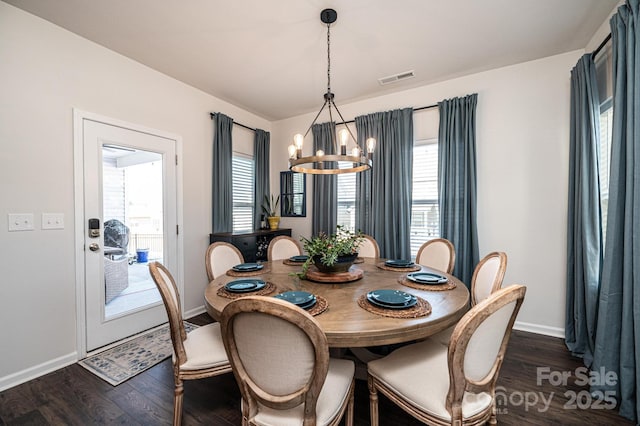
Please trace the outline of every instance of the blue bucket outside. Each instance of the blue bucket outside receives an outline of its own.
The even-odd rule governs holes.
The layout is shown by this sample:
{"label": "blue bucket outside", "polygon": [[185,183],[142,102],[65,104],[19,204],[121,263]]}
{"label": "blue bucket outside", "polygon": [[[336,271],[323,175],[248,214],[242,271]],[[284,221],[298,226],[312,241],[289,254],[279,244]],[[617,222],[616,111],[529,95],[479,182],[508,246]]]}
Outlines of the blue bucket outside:
{"label": "blue bucket outside", "polygon": [[148,262],[148,257],[149,249],[137,249],[136,252],[137,258],[137,262],[140,263],[144,263]]}

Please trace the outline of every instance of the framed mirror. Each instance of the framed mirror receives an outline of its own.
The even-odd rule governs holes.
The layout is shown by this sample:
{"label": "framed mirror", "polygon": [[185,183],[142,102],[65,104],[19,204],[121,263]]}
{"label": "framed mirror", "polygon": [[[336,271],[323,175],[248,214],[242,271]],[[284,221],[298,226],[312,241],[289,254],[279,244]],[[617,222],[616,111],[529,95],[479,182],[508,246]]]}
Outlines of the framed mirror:
{"label": "framed mirror", "polygon": [[282,171],[280,174],[281,211],[281,216],[286,217],[306,217],[306,175],[302,173],[297,173],[289,171]]}

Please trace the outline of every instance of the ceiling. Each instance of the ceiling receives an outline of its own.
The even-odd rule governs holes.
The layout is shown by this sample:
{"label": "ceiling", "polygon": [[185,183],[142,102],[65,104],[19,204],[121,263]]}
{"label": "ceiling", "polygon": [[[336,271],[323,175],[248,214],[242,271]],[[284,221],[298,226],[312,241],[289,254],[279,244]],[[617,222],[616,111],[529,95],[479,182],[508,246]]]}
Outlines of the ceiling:
{"label": "ceiling", "polygon": [[[275,0],[133,0],[88,1],[84,0],[3,0],[192,86],[269,120],[277,120],[319,110],[327,85],[327,29],[318,16],[324,8],[335,8],[338,14],[337,22],[331,26],[331,87],[338,105],[486,70],[584,48],[619,0],[369,0]],[[383,86],[377,79],[414,70],[415,77]]]}

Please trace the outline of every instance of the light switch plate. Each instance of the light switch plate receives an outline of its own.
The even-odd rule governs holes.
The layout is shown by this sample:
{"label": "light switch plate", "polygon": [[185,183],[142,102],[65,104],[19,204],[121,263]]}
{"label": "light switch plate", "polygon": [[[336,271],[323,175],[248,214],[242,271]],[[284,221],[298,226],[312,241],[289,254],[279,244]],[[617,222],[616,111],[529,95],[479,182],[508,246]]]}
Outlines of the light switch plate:
{"label": "light switch plate", "polygon": [[18,214],[8,214],[8,231],[27,231],[34,230],[34,217],[32,213],[22,213]]}
{"label": "light switch plate", "polygon": [[41,229],[45,230],[64,229],[64,213],[42,213],[42,224]]}

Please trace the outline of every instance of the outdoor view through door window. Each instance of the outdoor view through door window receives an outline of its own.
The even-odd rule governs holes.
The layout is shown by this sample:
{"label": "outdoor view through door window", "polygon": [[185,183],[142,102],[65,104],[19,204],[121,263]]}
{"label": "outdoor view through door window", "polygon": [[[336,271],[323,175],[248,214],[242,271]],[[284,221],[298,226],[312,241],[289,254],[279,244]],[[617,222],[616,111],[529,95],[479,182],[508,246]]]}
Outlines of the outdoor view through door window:
{"label": "outdoor view through door window", "polygon": [[110,145],[103,145],[103,204],[104,238],[105,320],[161,302],[161,297],[148,271],[148,261],[163,261],[163,249],[162,156],[156,153]]}

